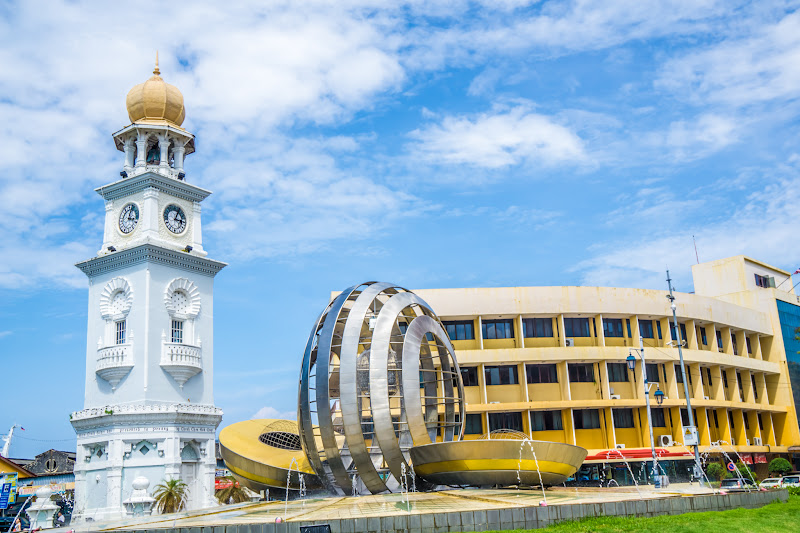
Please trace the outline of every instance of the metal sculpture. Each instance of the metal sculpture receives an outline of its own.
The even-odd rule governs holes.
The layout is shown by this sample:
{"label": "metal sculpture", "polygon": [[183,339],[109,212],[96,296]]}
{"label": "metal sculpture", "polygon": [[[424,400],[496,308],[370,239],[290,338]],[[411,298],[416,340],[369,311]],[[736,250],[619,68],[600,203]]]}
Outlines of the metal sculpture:
{"label": "metal sculpture", "polygon": [[302,446],[314,470],[325,485],[338,494],[348,494],[353,490],[375,493],[398,490],[403,470],[410,471],[409,451],[412,446],[461,439],[465,417],[463,387],[454,350],[441,322],[430,307],[414,293],[390,283],[370,282],[348,288],[337,296],[316,320],[305,349],[299,385],[298,420]]}

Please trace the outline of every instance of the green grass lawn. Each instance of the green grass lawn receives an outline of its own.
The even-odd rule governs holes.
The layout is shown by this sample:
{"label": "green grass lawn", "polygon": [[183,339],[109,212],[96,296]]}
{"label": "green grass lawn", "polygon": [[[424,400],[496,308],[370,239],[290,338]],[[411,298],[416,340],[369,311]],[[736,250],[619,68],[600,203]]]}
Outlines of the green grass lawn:
{"label": "green grass lawn", "polygon": [[611,517],[589,518],[578,521],[563,522],[547,528],[535,530],[516,530],[551,533],[587,533],[592,532],[609,533],[613,532],[662,533],[678,532],[683,533],[748,533],[752,532],[765,533],[788,533],[792,531],[800,531],[800,496],[790,496],[787,503],[778,502],[769,504],[759,509],[739,509],[717,512],[689,513],[678,515],[647,518],[629,517]]}

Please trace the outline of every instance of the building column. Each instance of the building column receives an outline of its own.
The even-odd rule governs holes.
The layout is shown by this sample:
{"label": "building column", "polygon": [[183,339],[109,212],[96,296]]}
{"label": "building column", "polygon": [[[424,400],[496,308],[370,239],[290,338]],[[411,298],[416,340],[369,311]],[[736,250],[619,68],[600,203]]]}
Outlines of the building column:
{"label": "building column", "polygon": [[715,324],[712,323],[704,327],[705,332],[706,336],[708,342],[709,350],[716,353],[720,351],[720,347],[718,345],[716,333],[716,329]]}
{"label": "building column", "polygon": [[137,136],[136,143],[137,151],[136,156],[135,167],[143,167],[146,163],[146,148],[148,135],[140,131]]}
{"label": "building column", "polygon": [[[724,327],[720,329],[720,334],[722,338],[723,345],[722,348],[722,352],[730,355],[734,355],[733,347],[731,340],[731,327]],[[737,349],[738,352],[738,346]]]}
{"label": "building column", "polygon": [[558,332],[559,346],[566,347],[566,336],[564,326],[564,315],[560,313],[557,317],[557,326]]}
{"label": "building column", "polygon": [[135,142],[135,138],[131,136],[126,139],[123,146],[125,156],[123,170],[129,173],[133,168],[135,164],[134,153]]}
{"label": "building column", "polygon": [[565,361],[561,361],[557,363],[557,376],[561,391],[561,401],[571,401],[571,393],[567,362]]}
{"label": "building column", "polygon": [[173,149],[174,157],[174,169],[178,172],[183,172],[184,168],[185,147],[177,138],[176,141],[179,141]]}
{"label": "building column", "polygon": [[[670,342],[672,346],[677,346],[677,341],[672,341],[671,331],[672,323],[672,319],[666,317],[659,320],[662,336],[660,343],[661,346],[666,347]],[[676,331],[676,337],[679,335]]]}
{"label": "building column", "polygon": [[595,327],[597,335],[597,346],[605,347],[605,340],[603,323],[602,314],[599,314],[594,318],[595,322]]}
{"label": "building column", "polygon": [[683,324],[685,324],[686,336],[686,346],[688,349],[697,350],[699,349],[698,344],[696,325],[694,320],[688,320]]}

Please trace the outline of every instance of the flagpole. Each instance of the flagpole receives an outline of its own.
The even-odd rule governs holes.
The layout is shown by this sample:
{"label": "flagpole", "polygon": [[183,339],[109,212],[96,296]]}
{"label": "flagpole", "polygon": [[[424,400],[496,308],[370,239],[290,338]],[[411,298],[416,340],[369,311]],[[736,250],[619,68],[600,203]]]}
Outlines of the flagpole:
{"label": "flagpole", "polygon": [[777,289],[784,283],[788,280],[792,278],[793,275],[800,274],[800,269],[797,269],[796,271],[787,278],[782,281],[777,287],[774,287]]}

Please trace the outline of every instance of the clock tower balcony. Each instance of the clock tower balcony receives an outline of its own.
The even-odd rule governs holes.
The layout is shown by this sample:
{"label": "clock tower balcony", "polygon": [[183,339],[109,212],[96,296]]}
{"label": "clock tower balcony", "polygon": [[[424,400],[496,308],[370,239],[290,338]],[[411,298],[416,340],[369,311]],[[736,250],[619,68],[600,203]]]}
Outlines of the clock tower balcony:
{"label": "clock tower balcony", "polygon": [[115,390],[120,381],[127,376],[133,367],[132,348],[132,343],[127,343],[98,348],[98,352],[96,364],[96,374],[110,384],[113,390]]}
{"label": "clock tower balcony", "polygon": [[169,373],[178,384],[181,389],[186,382],[203,370],[202,361],[202,347],[198,344],[197,346],[188,344],[168,342],[163,342],[162,355],[160,365],[165,371]]}

